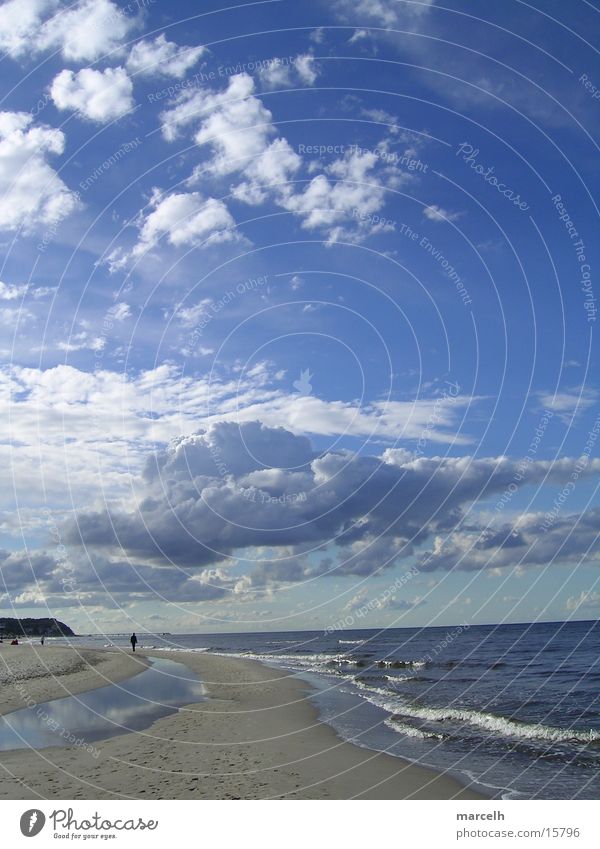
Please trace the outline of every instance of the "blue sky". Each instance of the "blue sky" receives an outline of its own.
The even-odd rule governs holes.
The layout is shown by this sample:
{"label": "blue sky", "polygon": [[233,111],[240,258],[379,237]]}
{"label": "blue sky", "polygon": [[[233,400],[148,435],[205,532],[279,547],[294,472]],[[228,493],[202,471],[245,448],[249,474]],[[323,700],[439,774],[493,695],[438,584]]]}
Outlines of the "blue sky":
{"label": "blue sky", "polygon": [[599,419],[596,330],[598,247],[597,169],[600,110],[599,12],[590,2],[482,5],[372,0],[297,3],[277,0],[221,8],[215,3],[133,3],[12,0],[0,6],[2,97],[0,120],[0,332],[5,482],[0,509],[1,609],[4,615],[55,615],[82,631],[148,630],[195,631],[434,625],[598,617]]}

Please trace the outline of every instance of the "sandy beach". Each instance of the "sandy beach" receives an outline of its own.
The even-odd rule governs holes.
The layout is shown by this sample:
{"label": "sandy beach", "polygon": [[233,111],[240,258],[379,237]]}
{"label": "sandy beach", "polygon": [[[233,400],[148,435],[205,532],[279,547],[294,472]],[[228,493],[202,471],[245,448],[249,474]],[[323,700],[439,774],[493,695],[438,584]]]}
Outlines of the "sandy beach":
{"label": "sandy beach", "polygon": [[[331,727],[319,721],[317,711],[307,696],[311,688],[305,681],[256,661],[198,653],[137,652],[135,657],[119,652],[45,648],[43,652],[25,646],[20,667],[5,648],[1,655],[4,674],[8,663],[14,675],[26,675],[28,662],[35,677],[22,678],[37,702],[52,699],[124,679],[145,667],[145,655],[167,658],[186,665],[202,678],[209,698],[161,719],[142,732],[130,733],[94,743],[94,755],[81,746],[1,752],[0,799],[202,798],[207,799],[352,799],[479,799],[485,797],[450,778],[395,758],[342,741]],[[1,713],[24,706],[14,680],[2,686]]]}

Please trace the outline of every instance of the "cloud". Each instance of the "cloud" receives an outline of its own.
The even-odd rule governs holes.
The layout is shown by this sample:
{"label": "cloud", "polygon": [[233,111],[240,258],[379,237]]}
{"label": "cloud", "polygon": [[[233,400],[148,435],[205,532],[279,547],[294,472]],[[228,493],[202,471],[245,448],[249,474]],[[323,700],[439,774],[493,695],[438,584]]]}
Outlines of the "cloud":
{"label": "cloud", "polygon": [[24,296],[27,292],[28,288],[28,284],[7,284],[1,281],[0,282],[0,300],[15,300]]}
{"label": "cloud", "polygon": [[47,163],[47,157],[63,154],[65,144],[65,136],[61,131],[44,125],[34,125],[31,114],[20,112],[0,112],[0,229],[11,231],[21,230],[30,233],[44,226],[49,227],[58,224],[81,205],[77,196],[69,190],[53,168]]}
{"label": "cloud", "polygon": [[118,118],[130,111],[134,105],[132,94],[133,88],[132,83],[125,70],[121,66],[100,71],[89,68],[82,69],[76,73],[70,70],[64,70],[57,75],[51,86],[51,96],[58,110],[74,109],[88,120],[100,123],[105,123]]}
{"label": "cloud", "polygon": [[301,167],[301,159],[292,149],[286,139],[279,138],[275,140],[255,159],[247,166],[244,172],[245,179],[232,189],[232,193],[237,200],[253,205],[262,203],[276,191],[283,196],[289,196],[290,192],[289,182]]}
{"label": "cloud", "polygon": [[566,609],[569,611],[577,611],[581,609],[590,609],[597,610],[600,606],[600,593],[592,591],[584,591],[582,590],[579,596],[569,597],[566,602]]}
{"label": "cloud", "polygon": [[132,260],[138,259],[157,246],[162,239],[175,248],[190,246],[207,246],[241,239],[235,228],[235,222],[224,202],[211,197],[205,198],[197,192],[177,192],[165,195],[156,187],[148,204],[149,212],[141,212],[136,221],[139,232],[139,239],[129,252],[119,248],[106,259],[112,273],[124,267]]}
{"label": "cloud", "polygon": [[[286,581],[303,580],[333,571],[337,574],[371,574],[415,552],[415,546],[461,522],[465,508],[514,482],[518,462],[503,458],[401,458],[397,455],[358,455],[348,451],[316,453],[308,440],[280,428],[269,428],[254,421],[241,424],[219,423],[188,437],[182,437],[149,458],[142,476],[136,481],[137,509],[82,511],[64,528],[67,542],[117,557],[122,555],[157,566],[168,563],[187,569],[205,569],[234,557],[260,561],[272,565],[274,578],[282,562]],[[520,485],[566,480],[572,468],[572,460],[531,462]],[[526,530],[523,523],[516,532],[520,537],[501,544],[499,534],[479,544],[488,559],[493,548],[499,546],[505,559],[500,565],[512,565],[524,538],[533,531],[533,518]],[[439,545],[430,557],[420,556],[420,570],[482,567],[456,563],[457,543],[445,558]],[[567,556],[575,556],[587,541],[598,516],[593,516]],[[329,552],[319,565],[307,556],[316,550]],[[600,461],[591,461],[586,473],[596,477],[600,472]],[[542,558],[558,544],[558,533],[552,543],[543,542]],[[290,572],[284,565],[289,561],[295,564]]]}
{"label": "cloud", "polygon": [[313,55],[307,54],[298,55],[292,62],[284,62],[280,60],[275,60],[264,65],[259,72],[259,77],[264,88],[269,89],[277,89],[300,84],[310,86],[314,85],[320,73],[320,68]]}
{"label": "cloud", "polygon": [[5,605],[10,604],[15,607],[72,607],[76,606],[109,608],[114,606],[127,607],[141,600],[156,600],[165,599],[171,602],[194,602],[219,600],[234,593],[237,581],[229,577],[225,571],[219,568],[205,569],[191,576],[180,570],[167,570],[144,564],[96,555],[91,558],[80,552],[71,551],[68,560],[59,558],[44,550],[32,552],[0,550],[0,597]]}
{"label": "cloud", "polygon": [[[6,366],[0,369],[0,402],[10,406],[10,415],[0,419],[0,460],[12,469],[20,501],[27,502],[42,492],[40,484],[40,455],[47,495],[62,504],[69,491],[80,504],[95,498],[100,486],[98,475],[105,479],[102,485],[118,499],[129,487],[129,470],[138,474],[151,445],[165,444],[183,433],[192,433],[200,427],[208,428],[219,421],[240,424],[258,420],[272,428],[282,425],[296,435],[375,437],[394,443],[401,438],[407,446],[425,436],[430,445],[466,442],[455,431],[466,406],[476,403],[470,396],[458,397],[451,402],[435,399],[364,406],[300,395],[265,367],[251,371],[241,383],[237,372],[190,377],[182,376],[175,365],[167,364],[132,375],[101,369],[91,373],[66,365],[43,369]],[[62,351],[103,350],[106,340],[93,325],[85,324],[57,343]],[[176,312],[186,328],[193,328],[206,307],[204,303]],[[384,460],[392,466],[414,455],[405,449],[385,449]],[[11,489],[2,496],[10,504],[13,497]],[[69,484],[66,490],[64,481],[67,473]],[[68,434],[67,454],[63,449]]]}
{"label": "cloud", "polygon": [[255,82],[247,73],[231,77],[226,90],[210,93],[183,93],[177,106],[163,115],[163,131],[169,140],[184,124],[200,120],[200,125],[193,136],[197,144],[210,146],[212,153],[209,162],[194,170],[190,183],[206,179],[207,175],[222,177],[237,174],[243,174],[242,182],[231,187],[232,194],[239,200],[251,204],[261,203],[274,193],[288,193],[287,183],[301,167],[301,159],[284,138],[271,139],[276,132],[272,122],[272,114],[254,94]]}
{"label": "cloud", "polygon": [[20,307],[4,307],[0,309],[0,324],[6,327],[13,329],[26,322],[35,320],[35,316],[27,309]]}
{"label": "cloud", "polygon": [[32,287],[28,284],[10,284],[0,281],[0,300],[10,301],[11,300],[22,299],[28,296],[37,300],[43,298],[56,291],[56,287]]}
{"label": "cloud", "polygon": [[370,22],[382,27],[393,28],[401,25],[408,26],[415,24],[422,18],[427,15],[436,0],[425,0],[416,4],[403,2],[398,0],[335,0],[333,8],[342,19],[354,22],[361,21]]}
{"label": "cloud", "polygon": [[353,33],[351,37],[348,42],[349,44],[353,44],[365,39],[369,37],[369,31],[362,29],[356,29]]}
{"label": "cloud", "polygon": [[554,392],[538,392],[537,396],[541,406],[545,409],[550,410],[558,416],[564,423],[570,423],[576,417],[597,404],[599,395],[596,389],[584,386],[577,386]]}
{"label": "cloud", "polygon": [[185,90],[178,99],[176,105],[161,115],[163,134],[168,141],[177,138],[182,128],[192,123],[200,123],[195,132],[196,144],[211,146],[214,154],[211,167],[214,172],[223,175],[232,173],[241,168],[241,163],[263,152],[275,130],[271,124],[272,115],[260,100],[254,96],[255,83],[250,75],[244,73],[232,76],[225,90],[213,91],[204,90],[196,91]]}
{"label": "cloud", "polygon": [[433,204],[424,208],[423,213],[428,220],[435,222],[444,222],[442,221],[452,222],[462,217],[463,213],[461,212],[452,212],[441,207],[435,204]]}
{"label": "cloud", "polygon": [[120,302],[111,307],[108,313],[111,320],[119,322],[122,322],[131,317],[131,308],[126,302]]}
{"label": "cloud", "polygon": [[203,46],[188,47],[180,46],[173,42],[167,41],[164,34],[161,34],[153,40],[145,39],[136,43],[132,48],[126,62],[127,70],[133,75],[138,75],[144,77],[160,76],[182,78],[188,70],[196,64],[205,51]]}
{"label": "cloud", "polygon": [[[84,319],[79,319],[74,321],[66,338],[60,338],[54,343],[57,350],[69,353],[77,351],[88,350],[98,352],[103,351],[106,345],[106,336],[100,335],[100,333],[91,326],[90,322]],[[49,351],[52,347],[51,339],[44,339],[44,344],[37,350],[42,351]],[[12,373],[16,377],[16,371]],[[29,373],[32,377],[34,372]]]}
{"label": "cloud", "polygon": [[361,237],[393,225],[380,222],[374,218],[382,209],[385,199],[385,188],[376,173],[380,160],[373,151],[348,150],[343,156],[326,167],[325,172],[313,178],[302,193],[291,193],[281,199],[281,205],[301,218],[303,229],[326,229],[330,242]]}
{"label": "cloud", "polygon": [[137,19],[126,15],[117,5],[109,0],[87,0],[73,4],[56,0],[11,0],[0,8],[0,48],[16,59],[52,50],[60,50],[65,59],[78,62],[94,61],[108,53],[117,50],[128,35],[138,24]]}
{"label": "cloud", "polygon": [[[123,603],[158,598],[180,602],[247,598],[271,594],[279,587],[334,575],[370,575],[412,560],[419,571],[486,570],[586,561],[600,563],[597,534],[600,507],[584,515],[560,515],[546,533],[540,532],[542,514],[525,514],[514,524],[488,529],[473,508],[517,480],[519,486],[564,483],[572,472],[574,460],[532,461],[524,472],[519,461],[501,457],[414,457],[409,450],[390,449],[380,455],[338,451],[317,451],[306,436],[256,422],[218,421],[198,431],[172,439],[165,447],[150,453],[151,439],[162,438],[182,420],[172,412],[176,398],[192,420],[210,389],[197,380],[176,384],[166,366],[140,376],[134,387],[123,375],[87,375],[65,366],[42,374],[34,370],[20,370],[12,384],[14,424],[24,447],[15,446],[12,460],[19,487],[36,493],[34,468],[25,474],[21,455],[30,439],[36,471],[39,466],[41,429],[49,447],[69,433],[68,496],[81,505],[87,496],[77,476],[87,475],[88,494],[111,492],[111,501],[81,508],[60,528],[84,603],[107,604],[103,585]],[[20,591],[60,599],[64,564],[53,565],[39,551],[39,586],[28,586],[19,555],[11,555],[8,585],[21,569]],[[44,450],[44,475],[51,498],[53,481],[60,486],[60,452]],[[423,602],[420,598],[389,603],[392,609],[412,609]],[[600,473],[600,460],[590,460],[583,474],[596,478]],[[101,447],[103,469],[95,459]],[[114,448],[121,441],[125,455]]]}
{"label": "cloud", "polygon": [[[452,533],[447,538],[437,537],[432,548],[422,554],[419,561],[419,569],[423,571],[456,569],[474,571],[531,566],[546,566],[555,562],[577,564],[583,561],[600,563],[600,548],[598,544],[598,523],[600,519],[600,508],[594,508],[583,514],[568,514],[554,516],[552,523],[548,524],[548,514],[534,512],[522,515],[514,523],[495,527],[470,523],[458,533]],[[560,483],[568,478],[567,470],[576,462],[571,459],[564,459],[548,465],[549,482]],[[600,469],[600,461],[594,460],[587,465],[586,475],[594,477]]]}
{"label": "cloud", "polygon": [[[342,157],[326,165],[312,160],[309,170],[323,172],[312,178],[303,190],[297,192],[295,184],[304,162],[285,138],[278,136],[271,113],[256,95],[254,79],[244,73],[230,78],[226,89],[215,91],[183,91],[174,106],[161,114],[163,136],[171,142],[185,130],[192,131],[195,143],[210,147],[210,158],[195,169],[188,182],[192,185],[197,182],[241,176],[241,182],[229,184],[229,190],[237,200],[254,205],[269,201],[298,217],[304,229],[319,229],[325,233],[329,243],[345,239],[362,239],[371,234],[393,228],[393,223],[378,215],[384,205],[386,187],[397,188],[409,179],[390,159],[371,151],[349,148]],[[312,74],[314,69],[309,57],[299,57],[293,65],[294,73]],[[264,72],[271,81],[274,74],[292,73],[289,66],[279,65]]]}

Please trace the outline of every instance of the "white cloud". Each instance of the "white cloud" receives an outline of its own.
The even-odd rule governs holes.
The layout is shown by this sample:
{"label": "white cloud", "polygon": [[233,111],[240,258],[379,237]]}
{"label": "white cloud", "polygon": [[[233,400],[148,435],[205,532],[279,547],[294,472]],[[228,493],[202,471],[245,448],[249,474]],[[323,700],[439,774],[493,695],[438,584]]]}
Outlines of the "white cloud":
{"label": "white cloud", "polygon": [[[106,476],[107,491],[119,496],[128,479],[128,468],[138,469],[142,458],[152,444],[163,442],[223,420],[236,424],[259,420],[270,427],[284,426],[295,434],[340,435],[416,440],[426,432],[431,444],[465,443],[455,432],[461,415],[472,399],[458,397],[445,406],[439,399],[365,406],[298,395],[291,386],[281,388],[281,375],[273,376],[267,368],[255,369],[240,385],[239,374],[183,377],[175,365],[166,365],[131,376],[106,370],[89,373],[65,364],[48,369],[6,367],[0,370],[0,461],[13,470],[14,479],[25,500],[44,494],[39,482],[41,456],[50,499],[56,497],[60,503],[69,494],[63,483],[68,473],[69,484],[80,503],[96,493],[98,473]],[[105,340],[92,327],[80,326],[59,345],[63,351],[100,350]],[[203,302],[175,312],[183,327],[194,327],[211,303]],[[410,451],[400,456],[396,453],[385,454],[385,462],[391,466],[411,459]],[[65,436],[70,437],[66,455],[55,449],[65,446]],[[10,487],[1,497],[12,499]],[[432,412],[435,416],[435,427],[431,427]]]}
{"label": "white cloud", "polygon": [[244,171],[244,180],[232,189],[232,194],[239,200],[253,205],[265,202],[268,196],[274,193],[286,195],[290,193],[289,182],[300,169],[302,162],[301,158],[291,147],[285,138],[277,138],[262,153],[248,164]]}
{"label": "white cloud", "polygon": [[190,193],[174,193],[165,197],[159,193],[155,195],[151,205],[155,209],[142,221],[139,245],[133,253],[139,254],[158,242],[162,236],[166,236],[168,242],[174,246],[192,245],[208,240],[212,242],[228,240],[235,237],[233,231],[235,223],[224,202],[211,198],[205,199],[197,192]]}
{"label": "white cloud", "polygon": [[[325,166],[317,160],[310,163],[310,173],[322,170],[302,191],[297,192],[293,184],[302,166],[302,159],[284,137],[272,138],[277,132],[270,112],[256,95],[254,80],[244,72],[231,78],[226,89],[218,91],[183,91],[174,107],[161,114],[163,134],[167,140],[173,140],[186,128],[192,129],[197,144],[211,146],[212,154],[209,160],[196,168],[188,182],[191,186],[210,177],[219,178],[241,173],[241,182],[228,186],[236,199],[249,204],[261,204],[270,201],[299,217],[305,229],[322,229],[330,243],[344,239],[360,239],[370,234],[394,229],[394,223],[378,215],[385,203],[385,187],[397,188],[412,177],[400,171],[392,158],[352,147],[340,158]],[[294,64],[295,73],[313,74],[312,56],[299,57]],[[270,71],[289,73],[289,66],[278,66]]]}
{"label": "white cloud", "polygon": [[101,351],[105,348],[106,342],[105,337],[95,335],[85,329],[80,331],[70,334],[67,340],[61,340],[57,342],[56,346],[58,350],[70,353],[84,350]]}
{"label": "white cloud", "polygon": [[127,303],[123,302],[119,302],[112,307],[109,311],[110,318],[114,321],[122,322],[131,317],[132,313],[130,307]]}
{"label": "white cloud", "polygon": [[544,409],[549,410],[556,414],[563,422],[568,423],[574,418],[597,404],[599,395],[598,391],[590,387],[582,386],[574,386],[555,393],[547,392],[541,392],[537,394],[540,403]]}
{"label": "white cloud", "polygon": [[168,140],[175,138],[182,127],[193,122],[200,122],[194,137],[197,144],[211,146],[213,154],[208,170],[219,176],[227,175],[243,169],[253,158],[264,153],[274,132],[271,113],[254,94],[254,80],[247,74],[239,74],[230,78],[227,89],[220,91],[183,92],[176,106],[162,115],[163,133]]}
{"label": "white cloud", "polygon": [[192,306],[183,308],[176,308],[174,314],[180,324],[184,327],[190,328],[195,326],[203,319],[209,315],[209,310],[214,302],[209,298],[205,298],[198,303]]}
{"label": "white cloud", "polygon": [[353,44],[365,39],[369,37],[369,32],[364,29],[355,29],[351,37],[348,42],[349,44]]}
{"label": "white cloud", "polygon": [[0,229],[14,231],[21,229],[29,233],[43,226],[56,225],[80,205],[76,195],[70,191],[47,161],[47,156],[63,154],[66,138],[61,131],[44,125],[31,126],[34,118],[28,113],[0,112]]}
{"label": "white cloud", "polygon": [[237,240],[239,236],[235,228],[235,222],[224,202],[211,197],[205,198],[197,192],[181,192],[164,195],[159,189],[155,188],[148,206],[151,212],[141,212],[136,221],[139,231],[139,239],[130,252],[118,249],[111,254],[107,261],[112,272],[126,266],[131,259],[136,259],[156,247],[162,238],[173,247],[208,245]]}
{"label": "white cloud", "polygon": [[0,310],[0,324],[13,329],[17,328],[25,322],[35,320],[35,315],[25,308],[17,307],[2,307]]}
{"label": "white cloud", "polygon": [[435,0],[424,0],[418,3],[408,3],[397,0],[335,0],[333,5],[335,10],[343,19],[355,21],[360,20],[370,21],[379,26],[392,27],[401,25],[411,26],[428,13]]}
{"label": "white cloud", "polygon": [[566,602],[566,609],[569,611],[576,611],[580,609],[594,609],[596,610],[600,608],[600,593],[592,591],[584,591],[582,590],[579,596],[573,597],[569,597]]}
{"label": "white cloud", "polygon": [[302,219],[302,226],[306,229],[325,228],[329,235],[329,242],[347,238],[354,238],[385,228],[386,224],[374,220],[374,216],[382,209],[385,199],[385,189],[375,172],[379,160],[375,153],[351,150],[325,168],[326,174],[317,175],[300,194],[291,194],[282,200],[282,205]]}
{"label": "white cloud", "polygon": [[121,66],[100,71],[88,67],[75,73],[70,70],[63,70],[53,80],[51,88],[51,96],[57,108],[61,110],[74,109],[87,119],[99,123],[106,123],[122,116],[133,108],[132,83],[125,70]]}
{"label": "white cloud", "polygon": [[310,54],[300,54],[291,62],[285,62],[281,60],[275,60],[263,66],[259,72],[260,79],[264,87],[268,89],[274,89],[299,84],[310,86],[314,85],[318,77],[320,69],[314,57]]}
{"label": "white cloud", "polygon": [[173,42],[167,41],[163,33],[153,40],[144,39],[133,46],[126,63],[128,71],[133,75],[146,76],[161,76],[182,78],[188,70],[196,64],[205,51],[203,46],[190,47],[180,46]]}
{"label": "white cloud", "polygon": [[87,0],[73,4],[56,0],[11,0],[0,8],[0,48],[4,50],[14,59],[51,50],[60,50],[65,59],[73,61],[92,61],[119,48],[127,36],[137,25],[137,18],[128,16],[114,3],[109,0]]}
{"label": "white cloud", "polygon": [[0,300],[15,300],[24,296],[27,292],[28,288],[27,284],[7,284],[1,281],[0,282]]}
{"label": "white cloud", "polygon": [[231,191],[238,200],[251,204],[264,203],[270,196],[290,193],[287,185],[301,167],[302,160],[284,138],[271,139],[276,131],[273,126],[271,113],[254,94],[255,82],[248,74],[240,74],[231,78],[225,90],[213,92],[183,92],[176,106],[162,114],[163,133],[168,140],[175,139],[184,126],[199,124],[193,134],[197,144],[210,146],[212,153],[210,160],[195,170],[189,181],[190,185],[206,179],[207,175],[222,177],[235,174],[243,174],[241,182],[232,186]]}
{"label": "white cloud", "polygon": [[463,214],[462,212],[453,212],[445,209],[436,204],[432,204],[424,208],[423,213],[428,220],[435,222],[453,222],[460,218]]}

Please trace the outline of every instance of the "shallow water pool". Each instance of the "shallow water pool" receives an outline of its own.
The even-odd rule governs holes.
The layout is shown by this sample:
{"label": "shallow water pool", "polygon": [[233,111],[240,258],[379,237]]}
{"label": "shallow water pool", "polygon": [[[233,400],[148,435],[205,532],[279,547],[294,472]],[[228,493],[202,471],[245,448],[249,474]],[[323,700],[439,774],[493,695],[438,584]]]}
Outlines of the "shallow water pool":
{"label": "shallow water pool", "polygon": [[184,664],[160,658],[152,660],[148,668],[131,678],[116,684],[112,684],[84,693],[26,707],[0,717],[0,751],[28,748],[45,748],[55,746],[84,746],[93,741],[147,728],[158,719],[176,712],[181,706],[198,702],[205,698],[205,690],[199,678]]}

